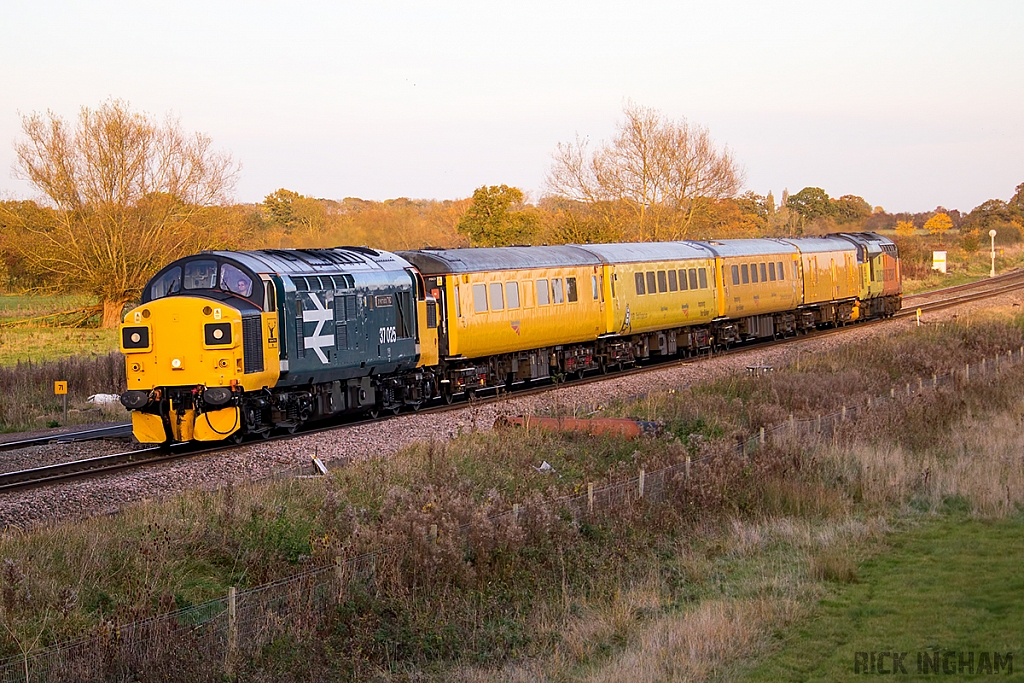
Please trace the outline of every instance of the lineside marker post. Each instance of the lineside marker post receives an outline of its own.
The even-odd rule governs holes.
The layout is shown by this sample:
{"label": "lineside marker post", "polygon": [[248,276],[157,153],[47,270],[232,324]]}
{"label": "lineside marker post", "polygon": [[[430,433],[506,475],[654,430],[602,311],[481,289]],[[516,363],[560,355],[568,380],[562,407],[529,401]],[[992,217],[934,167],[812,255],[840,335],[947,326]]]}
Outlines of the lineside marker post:
{"label": "lineside marker post", "polygon": [[429,530],[429,539],[432,545],[436,545],[438,541],[438,524],[431,524]]}
{"label": "lineside marker post", "polygon": [[334,575],[337,586],[337,599],[340,604],[343,596],[343,571],[342,556],[334,556]]}
{"label": "lineside marker post", "polygon": [[514,523],[518,525],[519,519],[519,503],[513,503],[513,515]]}
{"label": "lineside marker post", "polygon": [[638,487],[638,494],[640,499],[644,498],[645,478],[645,472],[644,468],[639,470]]}
{"label": "lineside marker post", "polygon": [[594,487],[593,482],[588,482],[587,486],[588,506],[588,514],[593,514],[594,498]]}
{"label": "lineside marker post", "polygon": [[66,426],[68,418],[67,396],[68,390],[68,381],[54,381],[54,394],[62,396],[63,412],[63,422]]}
{"label": "lineside marker post", "polygon": [[688,455],[685,462],[685,474],[687,481],[690,477],[691,461],[691,457]]}
{"label": "lineside marker post", "polygon": [[966,381],[970,379],[970,365],[969,363],[965,365],[965,373],[964,377]]}
{"label": "lineside marker post", "polygon": [[761,447],[763,448],[765,444],[766,438],[765,428],[762,426],[759,430],[759,442]]}

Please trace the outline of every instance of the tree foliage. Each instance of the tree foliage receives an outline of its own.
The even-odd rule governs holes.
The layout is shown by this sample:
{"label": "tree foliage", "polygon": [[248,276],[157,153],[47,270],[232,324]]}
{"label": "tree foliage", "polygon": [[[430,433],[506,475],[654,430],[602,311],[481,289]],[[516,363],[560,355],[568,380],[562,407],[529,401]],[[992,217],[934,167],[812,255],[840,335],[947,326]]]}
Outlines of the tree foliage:
{"label": "tree foliage", "polygon": [[940,237],[944,235],[953,228],[953,222],[949,215],[945,213],[937,213],[924,223],[924,229],[931,235]]}
{"label": "tree foliage", "polygon": [[518,188],[501,185],[479,187],[473,192],[472,202],[458,224],[458,232],[468,237],[472,246],[504,246],[529,243],[537,229],[538,223],[536,216],[523,209],[524,194]]}
{"label": "tree foliage", "polygon": [[835,208],[828,195],[823,189],[816,187],[806,187],[796,193],[789,196],[786,205],[790,209],[809,221],[834,216],[836,212]]}
{"label": "tree foliage", "polygon": [[177,121],[155,122],[148,114],[133,112],[126,102],[111,99],[96,109],[82,108],[75,127],[51,112],[22,117],[23,138],[15,144],[17,174],[40,191],[53,211],[52,219],[41,224],[7,213],[23,236],[8,245],[31,270],[45,277],[51,286],[96,295],[104,302],[104,326],[118,325],[124,303],[137,296],[154,270],[168,261],[192,251],[217,245],[224,236],[210,229],[212,207],[227,200],[238,172],[229,155],[213,151],[209,136],[185,133]]}
{"label": "tree foliage", "polygon": [[684,121],[672,122],[655,110],[628,103],[624,109],[624,119],[619,122],[615,136],[591,152],[587,141],[579,138],[573,143],[559,143],[547,181],[550,192],[560,198],[586,204],[609,225],[631,225],[632,229],[626,237],[639,240],[658,240],[684,237],[701,209],[720,199],[734,196],[741,186],[742,174],[730,151],[716,146],[706,128]]}

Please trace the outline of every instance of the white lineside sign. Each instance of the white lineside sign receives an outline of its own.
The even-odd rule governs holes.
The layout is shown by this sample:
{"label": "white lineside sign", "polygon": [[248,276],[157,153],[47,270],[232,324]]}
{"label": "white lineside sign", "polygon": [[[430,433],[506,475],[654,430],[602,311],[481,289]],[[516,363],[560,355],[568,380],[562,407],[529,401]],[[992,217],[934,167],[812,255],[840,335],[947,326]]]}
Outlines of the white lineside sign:
{"label": "white lineside sign", "polygon": [[933,262],[932,269],[936,270],[944,274],[947,274],[947,251],[933,251]]}

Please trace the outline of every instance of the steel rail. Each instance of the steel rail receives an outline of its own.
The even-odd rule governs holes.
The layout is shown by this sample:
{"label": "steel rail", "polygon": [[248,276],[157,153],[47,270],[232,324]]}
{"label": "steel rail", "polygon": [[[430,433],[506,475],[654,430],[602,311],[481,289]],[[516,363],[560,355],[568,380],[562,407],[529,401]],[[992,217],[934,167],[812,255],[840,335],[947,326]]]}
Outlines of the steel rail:
{"label": "steel rail", "polygon": [[105,427],[65,432],[56,432],[36,437],[14,441],[0,442],[0,452],[56,443],[66,443],[111,438],[126,438],[132,435],[132,423],[120,423]]}

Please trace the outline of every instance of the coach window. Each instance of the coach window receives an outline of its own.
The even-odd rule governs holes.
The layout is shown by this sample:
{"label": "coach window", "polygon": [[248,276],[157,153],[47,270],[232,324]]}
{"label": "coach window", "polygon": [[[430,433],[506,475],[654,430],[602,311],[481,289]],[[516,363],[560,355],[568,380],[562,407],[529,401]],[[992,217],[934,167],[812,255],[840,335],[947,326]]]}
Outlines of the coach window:
{"label": "coach window", "polygon": [[742,284],[749,284],[749,269],[747,264],[742,264],[741,267]]}
{"label": "coach window", "polygon": [[752,283],[758,283],[759,280],[758,275],[758,264],[754,263],[751,266],[751,279]]}
{"label": "coach window", "polygon": [[687,274],[686,269],[680,269],[678,272],[678,282],[680,290],[685,291],[688,289],[687,278]]}
{"label": "coach window", "polygon": [[485,284],[473,284],[473,290],[474,311],[477,313],[487,312],[487,288]]}
{"label": "coach window", "polygon": [[659,293],[664,293],[668,291],[666,271],[658,271],[657,273],[658,289]]}
{"label": "coach window", "polygon": [[636,272],[635,275],[635,283],[636,291],[637,295],[644,295],[646,290],[645,289],[645,285],[644,276],[642,272]]}
{"label": "coach window", "polygon": [[454,289],[454,298],[456,313],[456,317],[461,317],[461,303],[460,298],[459,287],[456,285]]}
{"label": "coach window", "polygon": [[564,302],[564,295],[562,282],[561,278],[553,278],[551,282],[552,284],[552,300],[554,304],[560,304]]}
{"label": "coach window", "polygon": [[493,311],[504,310],[503,289],[501,283],[490,283],[490,309]]}
{"label": "coach window", "polygon": [[655,272],[649,270],[646,274],[646,285],[648,293],[652,294],[657,293],[657,288],[656,277]]}
{"label": "coach window", "polygon": [[566,294],[568,302],[576,302],[578,299],[577,287],[576,282],[576,278],[566,278]]}
{"label": "coach window", "polygon": [[785,275],[782,261],[777,262],[777,276],[779,281],[785,280]]}
{"label": "coach window", "polygon": [[705,268],[699,268],[698,271],[699,281],[699,285],[701,289],[707,289],[708,285],[706,270]]}
{"label": "coach window", "polygon": [[767,274],[767,267],[765,263],[760,263],[760,269],[761,281],[764,282],[768,281]]}
{"label": "coach window", "polygon": [[536,293],[537,305],[544,306],[550,304],[548,286],[548,279],[541,279],[536,281]]}
{"label": "coach window", "polygon": [[798,281],[799,277],[798,266],[798,262],[794,261],[793,264],[793,279]]}
{"label": "coach window", "polygon": [[691,290],[696,290],[698,287],[698,280],[697,276],[696,269],[692,268],[688,271],[689,286]]}
{"label": "coach window", "polygon": [[775,264],[774,262],[770,262],[767,269],[770,282],[771,281],[776,281],[776,275]]}
{"label": "coach window", "polygon": [[670,292],[678,291],[678,285],[677,272],[674,270],[669,270],[668,273],[668,287]]}
{"label": "coach window", "polygon": [[599,293],[598,280],[596,275],[592,275],[592,289],[593,299],[596,301],[599,297]]}
{"label": "coach window", "polygon": [[506,298],[509,309],[519,308],[520,304],[519,291],[519,287],[517,282],[509,282],[505,284],[506,294]]}
{"label": "coach window", "polygon": [[740,285],[739,269],[738,265],[732,265],[731,267],[732,285]]}

